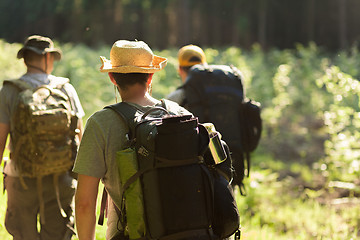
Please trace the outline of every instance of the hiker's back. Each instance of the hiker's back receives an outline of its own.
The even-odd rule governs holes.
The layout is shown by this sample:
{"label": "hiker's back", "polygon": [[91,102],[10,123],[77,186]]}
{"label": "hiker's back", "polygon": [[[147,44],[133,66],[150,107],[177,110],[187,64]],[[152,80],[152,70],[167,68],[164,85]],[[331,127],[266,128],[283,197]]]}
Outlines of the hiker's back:
{"label": "hiker's back", "polygon": [[198,117],[200,122],[209,122],[213,123],[222,135],[224,139],[229,146],[234,160],[235,173],[233,185],[239,185],[242,189],[244,174],[249,173],[250,165],[250,153],[256,149],[260,138],[261,130],[260,108],[258,104],[246,98],[243,83],[243,77],[240,71],[234,66],[198,64],[192,67],[189,71],[185,83],[182,87],[184,91],[185,97],[183,104],[188,110]]}
{"label": "hiker's back", "polygon": [[[227,187],[228,183],[226,179],[217,172],[214,167],[215,163],[205,163],[211,159],[204,159],[205,153],[208,149],[209,139],[208,131],[191,115],[179,115],[179,111],[184,112],[177,104],[167,101],[162,108],[154,108],[147,112],[143,112],[126,103],[120,103],[109,107],[114,110],[129,124],[129,138],[128,147],[117,152],[118,159],[117,163],[123,187],[121,194],[124,198],[119,202],[114,202],[118,208],[119,220],[123,229],[127,229],[119,233],[119,239],[149,239],[204,240],[215,239],[233,234],[239,228],[239,218],[235,201],[231,192]],[[216,221],[217,212],[221,207],[230,208],[233,215],[226,216],[227,220],[220,223]],[[230,199],[223,201],[216,197],[217,191],[225,191]],[[217,206],[220,200],[223,205],[222,207]],[[229,223],[225,228],[221,225],[225,223]],[[224,184],[215,184],[220,182]]]}
{"label": "hiker's back", "polygon": [[243,85],[240,71],[233,67],[222,65],[195,65],[189,72],[186,82],[184,86],[185,92],[185,107],[196,116],[198,117],[200,122],[212,122],[221,133],[224,139],[230,145],[240,146],[241,142],[239,125],[240,117],[238,111],[238,109],[244,97]]}
{"label": "hiker's back", "polygon": [[[74,175],[70,172],[77,148],[76,144],[81,137],[83,110],[76,91],[67,78],[63,78],[52,75],[55,61],[61,60],[62,56],[61,50],[54,47],[53,41],[48,37],[37,35],[33,35],[26,38],[23,45],[15,56],[25,64],[26,72],[18,79],[4,81],[0,91],[0,158],[2,158],[8,135],[10,156],[4,160],[4,188],[7,192],[7,213],[5,217],[5,228],[14,239],[28,239],[59,240],[70,239],[73,234],[74,219],[73,208],[73,199],[75,192],[75,182]],[[24,72],[20,68],[18,72]]]}
{"label": "hiker's back", "polygon": [[77,120],[69,98],[62,90],[63,86],[68,83],[68,79],[62,78],[54,78],[50,85],[42,85],[35,87],[22,79],[7,81],[3,82],[18,89],[18,95],[10,122],[12,147],[11,158],[14,162],[19,172],[20,177],[39,177],[56,173],[61,173],[71,170],[76,152],[76,145],[75,138],[78,118]]}

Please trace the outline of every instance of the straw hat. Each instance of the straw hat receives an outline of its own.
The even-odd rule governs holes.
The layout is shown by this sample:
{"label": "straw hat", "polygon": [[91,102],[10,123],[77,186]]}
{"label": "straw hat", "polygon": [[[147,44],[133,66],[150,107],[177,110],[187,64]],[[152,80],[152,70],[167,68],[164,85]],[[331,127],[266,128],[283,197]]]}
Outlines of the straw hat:
{"label": "straw hat", "polygon": [[162,69],[166,66],[168,59],[154,55],[152,51],[147,44],[142,41],[135,41],[119,40],[113,44],[110,53],[110,60],[108,60],[102,56],[100,58],[103,65],[99,68],[101,72],[131,73],[153,73]]}
{"label": "straw hat", "polygon": [[34,35],[29,37],[25,40],[24,45],[18,52],[17,54],[17,58],[20,59],[24,57],[24,53],[26,50],[30,50],[40,55],[44,55],[44,54],[49,52],[54,54],[55,58],[55,60],[60,60],[62,54],[60,50],[55,48],[53,42],[50,38],[37,35]]}
{"label": "straw hat", "polygon": [[204,51],[199,47],[195,45],[186,45],[180,49],[178,53],[178,57],[179,65],[182,67],[190,67],[197,64],[204,64],[206,63],[206,59]]}

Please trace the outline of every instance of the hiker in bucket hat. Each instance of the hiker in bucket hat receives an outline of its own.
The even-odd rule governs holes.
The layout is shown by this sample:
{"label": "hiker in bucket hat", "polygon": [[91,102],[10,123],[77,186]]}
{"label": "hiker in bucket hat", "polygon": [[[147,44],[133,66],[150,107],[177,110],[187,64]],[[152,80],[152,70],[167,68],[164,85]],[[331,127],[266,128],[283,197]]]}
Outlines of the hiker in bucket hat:
{"label": "hiker in bucket hat", "polygon": [[[0,164],[2,159],[7,137],[10,133],[10,159],[7,159],[4,165],[4,186],[7,192],[7,209],[5,219],[5,229],[16,239],[70,240],[74,232],[74,220],[73,206],[75,190],[75,180],[71,171],[71,166],[74,160],[71,154],[75,155],[75,144],[81,139],[83,110],[76,91],[67,78],[56,77],[50,74],[53,70],[54,62],[60,60],[62,55],[61,51],[54,47],[53,41],[47,37],[35,35],[28,37],[17,54],[17,59],[23,59],[26,66],[27,72],[18,79],[5,81],[0,91]],[[31,114],[18,102],[25,103],[24,99],[33,104],[31,110],[44,108],[43,102],[30,102],[37,97],[32,94],[38,89],[44,88],[58,90],[67,102],[60,102],[67,105],[72,114],[68,114],[74,127],[73,132],[69,132],[59,133],[49,126],[55,125],[64,120],[54,117],[51,122],[48,117],[50,112],[56,115],[52,110],[47,111],[37,111],[41,123],[39,128],[33,127],[36,125],[27,125],[34,119]],[[58,150],[63,147],[73,148],[74,152],[69,151],[58,161],[63,161],[70,165],[58,170],[53,160],[58,157],[54,149]],[[52,169],[57,173],[47,172],[35,172],[41,174],[34,176],[30,174],[34,168],[36,162],[43,163],[41,167]],[[63,138],[66,140],[54,143],[51,139]],[[54,98],[50,99],[56,104],[59,103]],[[44,151],[39,151],[39,143]],[[27,149],[37,150],[30,153]],[[32,168],[25,168],[25,164]],[[44,164],[51,161],[52,164]],[[46,132],[42,129],[46,127]],[[33,136],[37,136],[36,140]]]}
{"label": "hiker in bucket hat", "polygon": [[[96,206],[99,181],[103,182],[110,198],[108,202],[106,239],[122,239],[119,232],[124,232],[119,222],[119,218],[112,202],[118,202],[121,200],[120,191],[123,187],[120,180],[120,175],[116,163],[116,153],[120,150],[126,148],[128,128],[127,124],[119,118],[116,112],[109,108],[105,108],[93,114],[89,119],[88,119],[73,170],[78,176],[78,183],[75,200],[76,223],[79,239],[95,239],[96,211]],[[154,73],[160,71],[166,66],[167,60],[166,58],[154,55],[152,51],[147,44],[142,41],[135,41],[119,40],[114,43],[111,49],[109,60],[104,57],[100,57],[101,63],[100,71],[108,74],[110,80],[120,94],[122,102],[126,102],[130,106],[145,112],[157,105],[161,104],[161,101],[154,98],[150,95],[149,90]],[[187,111],[176,104],[175,105],[185,113],[189,113]]]}
{"label": "hiker in bucket hat", "polygon": [[[52,72],[53,68],[53,61],[60,61],[62,56],[61,50],[54,48],[53,42],[50,38],[37,35],[34,35],[27,38],[24,43],[24,46],[18,51],[17,56],[18,59],[24,58],[25,63],[30,70],[37,70],[44,73],[48,74]],[[29,60],[35,59],[33,58],[39,58],[32,62],[31,64]],[[40,64],[42,66],[37,66]],[[42,60],[40,61],[40,57]]]}
{"label": "hiker in bucket hat", "polygon": [[30,50],[40,55],[44,55],[46,53],[53,53],[55,58],[55,60],[59,61],[61,59],[62,53],[60,49],[54,48],[54,46],[53,42],[50,38],[36,35],[35,35],[28,37],[25,42],[23,47],[18,51],[17,58],[20,59],[24,57],[24,53],[26,50]]}

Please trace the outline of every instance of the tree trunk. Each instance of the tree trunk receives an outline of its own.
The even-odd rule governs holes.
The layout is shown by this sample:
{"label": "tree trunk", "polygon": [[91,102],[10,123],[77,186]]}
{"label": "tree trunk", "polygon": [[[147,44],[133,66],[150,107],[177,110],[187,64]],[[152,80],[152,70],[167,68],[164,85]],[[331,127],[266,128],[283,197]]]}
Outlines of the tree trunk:
{"label": "tree trunk", "polygon": [[179,28],[178,24],[180,24],[178,20],[177,11],[176,12],[177,7],[177,3],[176,1],[172,1],[168,6],[166,10],[167,14],[167,19],[163,19],[166,20],[167,20],[168,24],[169,24],[168,39],[167,43],[171,46],[177,46],[178,44],[178,26]]}
{"label": "tree trunk", "polygon": [[267,10],[267,0],[259,0],[259,4],[258,19],[258,40],[260,45],[264,48],[266,47],[266,28]]}
{"label": "tree trunk", "polygon": [[315,17],[315,0],[308,0],[307,3],[307,9],[305,15],[304,13],[304,17],[306,20],[306,33],[307,39],[305,39],[309,42],[314,40],[315,35],[314,37]]}
{"label": "tree trunk", "polygon": [[346,8],[347,4],[347,0],[338,0],[339,14],[339,38],[340,48],[343,49],[347,47],[347,20],[346,22],[347,13]]}
{"label": "tree trunk", "polygon": [[83,14],[82,4],[82,0],[74,0],[73,7],[71,15],[71,22],[75,23],[77,23],[73,25],[71,29],[72,31],[72,41],[79,42],[84,41],[82,34],[82,30],[83,26],[80,20],[82,19],[80,18]]}
{"label": "tree trunk", "polygon": [[240,7],[241,2],[242,1],[238,0],[234,2],[232,17],[233,17],[232,30],[232,40],[231,38],[232,45],[239,46],[240,46],[240,42],[241,26],[241,22],[240,18],[242,17],[240,13],[241,12],[241,8]]}
{"label": "tree trunk", "polygon": [[177,27],[179,31],[178,34],[181,38],[178,38],[177,45],[181,45],[181,46],[189,43],[190,39],[190,26],[191,22],[192,22],[190,18],[191,16],[189,6],[189,0],[181,0],[177,2],[178,8],[178,12]]}

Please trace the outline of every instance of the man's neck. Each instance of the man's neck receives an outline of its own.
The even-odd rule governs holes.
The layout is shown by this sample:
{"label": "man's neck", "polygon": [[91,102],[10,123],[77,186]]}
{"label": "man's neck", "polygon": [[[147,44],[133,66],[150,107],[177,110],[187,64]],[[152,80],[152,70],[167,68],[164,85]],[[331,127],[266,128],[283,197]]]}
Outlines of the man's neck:
{"label": "man's neck", "polygon": [[160,102],[156,99],[151,96],[150,95],[148,92],[138,92],[137,94],[133,92],[132,93],[131,95],[127,94],[122,94],[120,93],[123,102],[129,102],[137,104],[141,106],[152,106]]}
{"label": "man's neck", "polygon": [[49,74],[41,67],[36,65],[30,64],[28,64],[27,67],[27,73],[40,73]]}

